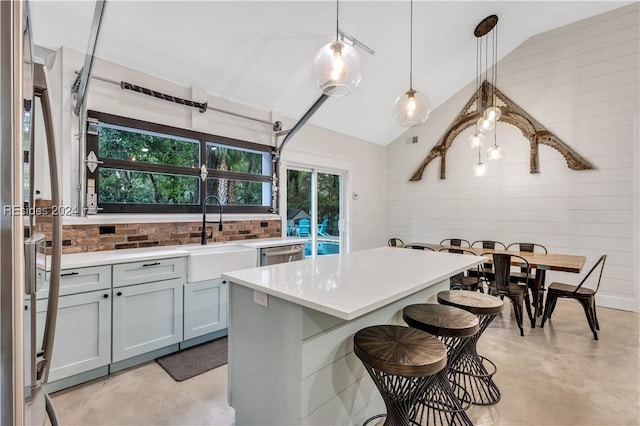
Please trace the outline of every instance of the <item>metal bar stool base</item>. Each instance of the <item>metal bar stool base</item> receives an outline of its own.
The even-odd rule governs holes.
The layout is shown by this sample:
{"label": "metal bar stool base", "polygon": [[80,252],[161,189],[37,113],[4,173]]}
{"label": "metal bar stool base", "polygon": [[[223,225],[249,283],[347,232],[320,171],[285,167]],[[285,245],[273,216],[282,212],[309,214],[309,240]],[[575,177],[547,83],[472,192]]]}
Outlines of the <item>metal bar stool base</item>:
{"label": "metal bar stool base", "polygon": [[[493,377],[497,371],[497,367],[492,361],[487,358],[477,354],[476,349],[477,336],[473,336],[470,343],[465,345],[462,351],[449,367],[449,376],[450,380],[457,384],[454,391],[460,400],[476,405],[493,405],[500,401],[501,397],[500,391],[494,382]],[[486,325],[494,318],[480,317],[481,326]]]}
{"label": "metal bar stool base", "polygon": [[[420,425],[441,425],[472,426],[473,424],[465,411],[470,406],[470,402],[463,406],[460,398],[458,398],[447,376],[447,372],[443,371],[436,375],[425,395],[425,399],[421,401],[418,407],[418,414],[416,418]],[[470,399],[470,395],[466,394],[467,399]],[[462,393],[467,393],[463,388]]]}

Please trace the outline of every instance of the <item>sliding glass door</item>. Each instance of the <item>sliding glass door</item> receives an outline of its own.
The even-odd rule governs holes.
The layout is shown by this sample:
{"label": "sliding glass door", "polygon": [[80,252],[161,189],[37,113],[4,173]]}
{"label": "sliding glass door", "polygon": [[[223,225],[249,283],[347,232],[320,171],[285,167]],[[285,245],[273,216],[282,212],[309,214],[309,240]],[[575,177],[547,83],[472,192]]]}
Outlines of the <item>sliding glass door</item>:
{"label": "sliding glass door", "polygon": [[310,237],[305,247],[305,256],[328,255],[340,253],[343,249],[342,233],[343,191],[343,173],[330,171],[294,167],[290,166],[287,170],[287,222],[286,233],[290,236]]}

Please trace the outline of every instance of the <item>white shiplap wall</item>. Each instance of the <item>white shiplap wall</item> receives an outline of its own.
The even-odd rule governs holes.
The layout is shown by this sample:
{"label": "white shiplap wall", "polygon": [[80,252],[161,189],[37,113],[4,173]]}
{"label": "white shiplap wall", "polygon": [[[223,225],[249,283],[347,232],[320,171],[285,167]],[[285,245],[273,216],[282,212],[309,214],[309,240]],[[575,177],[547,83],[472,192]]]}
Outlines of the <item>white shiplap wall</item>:
{"label": "white shiplap wall", "polygon": [[[497,125],[497,142],[503,146],[504,160],[486,161],[486,149],[494,137],[491,133],[481,153],[488,169],[485,177],[473,178],[471,168],[478,158],[478,152],[468,147],[467,138],[473,129],[468,129],[458,137],[447,154],[446,180],[439,180],[439,158],[428,166],[421,182],[408,182],[409,178],[473,93],[473,82],[433,112],[425,125],[410,130],[387,147],[386,204],[387,236],[410,241],[438,242],[443,238],[458,237],[470,240],[491,239],[507,242],[534,242],[544,244],[550,252],[583,255],[588,258],[583,273],[604,253],[609,254],[597,304],[639,312],[638,253],[638,195],[639,49],[639,6],[635,4],[533,37],[501,60],[498,66],[498,88],[596,167],[593,171],[571,171],[558,151],[541,145],[539,151],[539,174],[529,174],[529,145],[518,129],[503,123]],[[580,277],[575,274],[551,272],[546,281],[578,282]],[[407,144],[407,137],[416,135],[418,144]],[[469,58],[469,65],[474,66],[474,58]]]}

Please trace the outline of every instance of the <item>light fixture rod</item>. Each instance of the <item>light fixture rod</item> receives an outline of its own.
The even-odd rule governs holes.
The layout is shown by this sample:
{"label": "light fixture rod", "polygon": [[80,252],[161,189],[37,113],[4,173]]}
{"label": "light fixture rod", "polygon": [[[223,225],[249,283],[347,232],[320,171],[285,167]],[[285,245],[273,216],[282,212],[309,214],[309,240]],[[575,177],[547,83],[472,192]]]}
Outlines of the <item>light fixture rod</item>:
{"label": "light fixture rod", "polygon": [[411,0],[410,5],[410,90],[413,90],[412,83],[413,55],[413,0]]}
{"label": "light fixture rod", "polygon": [[375,55],[375,51],[342,29],[340,29],[339,32],[340,40],[359,47],[371,55]]}

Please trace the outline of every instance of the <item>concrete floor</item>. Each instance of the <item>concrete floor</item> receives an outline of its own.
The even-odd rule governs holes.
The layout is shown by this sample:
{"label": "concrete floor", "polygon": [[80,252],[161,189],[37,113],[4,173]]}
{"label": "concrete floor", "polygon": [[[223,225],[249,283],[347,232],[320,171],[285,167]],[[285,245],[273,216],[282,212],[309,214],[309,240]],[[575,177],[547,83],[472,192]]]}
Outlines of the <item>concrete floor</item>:
{"label": "concrete floor", "polygon": [[[601,328],[599,341],[594,340],[581,307],[576,302],[560,300],[552,320],[544,328],[525,328],[525,337],[520,336],[512,316],[510,303],[506,300],[504,313],[496,318],[479,342],[478,350],[498,365],[495,380],[502,393],[502,399],[497,405],[485,407],[473,406],[467,411],[475,425],[640,425],[639,328],[639,314],[601,308],[597,310]],[[175,382],[155,361],[52,395],[62,425],[231,425],[234,421],[234,410],[227,405],[227,367],[223,366],[183,382]]]}

